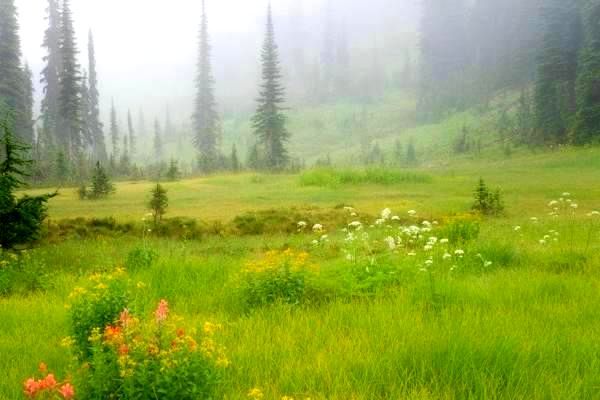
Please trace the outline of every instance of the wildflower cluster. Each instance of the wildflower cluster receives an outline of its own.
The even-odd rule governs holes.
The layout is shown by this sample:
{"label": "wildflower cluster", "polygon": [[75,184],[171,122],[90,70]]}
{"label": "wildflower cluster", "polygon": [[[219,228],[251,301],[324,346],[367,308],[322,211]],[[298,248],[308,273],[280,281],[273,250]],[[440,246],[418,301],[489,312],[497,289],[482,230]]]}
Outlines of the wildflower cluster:
{"label": "wildflower cluster", "polygon": [[201,334],[197,335],[195,329],[187,330],[181,326],[182,319],[171,315],[168,302],[162,299],[153,314],[153,318],[141,320],[125,308],[113,323],[106,325],[103,329],[95,328],[90,337],[91,355],[80,372],[82,398],[104,398],[125,399],[154,398],[156,393],[160,393],[160,399],[187,399],[210,398],[216,385],[220,379],[221,371],[230,365],[223,346],[217,343],[216,336],[221,329],[221,325],[208,322],[204,324]]}
{"label": "wildflower cluster", "polygon": [[86,358],[90,353],[90,346],[89,339],[95,329],[102,329],[108,324],[116,320],[122,310],[128,306],[131,295],[130,284],[123,269],[117,269],[113,272],[106,274],[94,274],[88,278],[86,286],[75,288],[69,296],[70,304],[66,306],[70,311],[72,330],[72,338],[80,358]]}
{"label": "wildflower cluster", "polygon": [[548,207],[550,210],[547,214],[552,217],[557,217],[562,214],[570,213],[573,214],[579,207],[578,203],[573,199],[571,193],[565,192],[556,200],[552,200],[548,203]]}
{"label": "wildflower cluster", "polygon": [[26,397],[32,399],[73,399],[75,395],[75,390],[71,383],[66,381],[62,382],[58,382],[54,374],[48,371],[47,366],[42,362],[39,367],[40,378],[30,377],[23,384],[23,392]]}
{"label": "wildflower cluster", "polygon": [[318,273],[318,267],[309,262],[309,253],[288,249],[282,251],[274,250],[266,252],[261,258],[248,262],[242,272],[238,284],[238,292],[245,306],[250,308],[279,302],[296,305],[305,301],[312,282]]}

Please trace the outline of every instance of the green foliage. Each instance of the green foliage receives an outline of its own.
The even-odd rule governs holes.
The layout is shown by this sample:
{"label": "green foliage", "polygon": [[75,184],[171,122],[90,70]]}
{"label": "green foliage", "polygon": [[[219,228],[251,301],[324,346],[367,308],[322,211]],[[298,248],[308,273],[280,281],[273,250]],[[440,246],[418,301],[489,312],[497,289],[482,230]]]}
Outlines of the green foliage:
{"label": "green foliage", "polygon": [[474,193],[475,202],[473,205],[472,209],[484,215],[497,216],[504,212],[504,205],[501,192],[499,189],[492,192],[487,186],[483,179],[480,179],[479,183]]}
{"label": "green foliage", "polygon": [[153,249],[146,246],[137,247],[132,250],[128,253],[127,258],[125,262],[125,267],[130,271],[135,271],[147,269],[151,267],[155,262],[158,258],[158,253]]}
{"label": "green foliage", "polygon": [[0,297],[6,297],[16,295],[20,295],[25,296],[37,291],[49,289],[51,286],[51,277],[43,260],[37,259],[27,252],[15,253],[0,250]]}
{"label": "green foliage", "polygon": [[122,311],[130,305],[131,293],[128,280],[122,270],[117,270],[109,274],[95,274],[90,277],[85,287],[79,287],[74,290],[69,297],[71,302],[69,309],[72,336],[76,350],[77,355],[83,359],[87,359],[94,354],[90,338],[94,330],[102,330],[108,325],[116,321]]}
{"label": "green foliage", "polygon": [[460,245],[477,239],[480,233],[480,224],[478,220],[471,217],[462,217],[460,218],[454,218],[442,228],[441,235],[449,239],[449,242],[454,245]]}
{"label": "green foliage", "polygon": [[304,186],[334,187],[338,185],[361,185],[370,184],[385,185],[414,184],[431,183],[432,180],[430,176],[419,172],[413,172],[384,168],[369,168],[362,170],[357,170],[351,169],[341,170],[329,168],[321,168],[303,172],[300,176],[300,184]]}
{"label": "green foliage", "polygon": [[14,192],[24,184],[22,180],[26,175],[25,170],[32,162],[24,158],[24,153],[28,152],[28,147],[19,143],[14,137],[6,122],[0,126],[4,133],[4,137],[0,143],[3,148],[4,159],[0,164],[0,227],[0,246],[4,248],[11,248],[17,245],[31,242],[39,238],[41,226],[47,214],[47,202],[57,193],[38,196],[24,196],[19,199],[16,198]]}
{"label": "green foliage", "polygon": [[98,160],[92,176],[91,188],[88,194],[88,198],[95,200],[105,198],[115,192],[115,187],[111,182],[109,177],[105,170],[102,166]]}
{"label": "green foliage", "polygon": [[159,184],[155,184],[157,185],[152,189],[151,194],[151,198],[148,204],[148,208],[152,211],[154,221],[154,225],[157,226],[162,222],[163,217],[166,212],[168,207],[168,203],[167,190],[163,188],[163,186]]}

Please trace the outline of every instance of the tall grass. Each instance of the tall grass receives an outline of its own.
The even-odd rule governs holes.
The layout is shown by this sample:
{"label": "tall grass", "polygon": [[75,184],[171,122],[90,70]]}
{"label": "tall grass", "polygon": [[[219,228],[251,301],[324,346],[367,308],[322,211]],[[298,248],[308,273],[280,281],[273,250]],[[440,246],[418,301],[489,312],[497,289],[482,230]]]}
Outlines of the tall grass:
{"label": "tall grass", "polygon": [[322,168],[313,169],[302,173],[299,178],[301,186],[334,187],[341,185],[361,185],[365,184],[388,185],[413,184],[432,183],[432,177],[422,172],[407,171],[396,169],[379,167],[381,168],[353,169],[344,169]]}

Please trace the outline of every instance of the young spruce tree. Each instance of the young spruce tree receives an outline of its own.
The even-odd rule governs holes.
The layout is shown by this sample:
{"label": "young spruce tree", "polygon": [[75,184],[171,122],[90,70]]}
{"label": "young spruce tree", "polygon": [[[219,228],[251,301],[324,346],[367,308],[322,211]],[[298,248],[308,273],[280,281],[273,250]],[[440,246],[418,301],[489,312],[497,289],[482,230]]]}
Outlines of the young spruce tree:
{"label": "young spruce tree", "polygon": [[151,198],[149,202],[148,206],[152,212],[155,226],[159,225],[168,207],[168,203],[167,190],[163,188],[163,186],[157,183],[157,185],[152,189],[151,194]]}
{"label": "young spruce tree", "polygon": [[107,173],[98,160],[92,176],[91,190],[88,195],[90,199],[99,199],[104,198],[115,192],[114,186],[111,182],[109,177]]}
{"label": "young spruce tree", "polygon": [[261,55],[262,63],[262,83],[260,87],[257,110],[253,118],[253,125],[255,134],[264,152],[264,159],[265,167],[270,170],[282,170],[288,163],[289,159],[286,144],[291,136],[286,128],[286,119],[283,113],[283,107],[285,90],[281,82],[282,78],[272,16],[271,6],[269,3],[267,16],[266,33]]}
{"label": "young spruce tree", "polygon": [[26,170],[32,162],[23,156],[29,152],[29,147],[20,143],[13,133],[8,121],[3,121],[0,125],[0,131],[3,135],[0,145],[2,146],[3,160],[0,165],[0,247],[10,249],[17,245],[28,243],[35,240],[39,237],[41,225],[47,214],[47,203],[56,193],[33,197],[26,195],[17,199],[14,192],[24,185],[23,178],[27,176]]}

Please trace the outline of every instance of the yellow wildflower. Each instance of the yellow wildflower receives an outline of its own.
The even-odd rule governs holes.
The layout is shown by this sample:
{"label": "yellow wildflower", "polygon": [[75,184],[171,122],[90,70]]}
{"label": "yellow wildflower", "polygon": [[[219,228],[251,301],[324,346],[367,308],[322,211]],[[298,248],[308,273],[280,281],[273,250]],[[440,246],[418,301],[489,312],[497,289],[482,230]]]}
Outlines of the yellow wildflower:
{"label": "yellow wildflower", "polygon": [[261,389],[257,388],[254,388],[250,390],[247,395],[250,399],[255,400],[259,400],[263,398],[264,396],[264,395]]}

